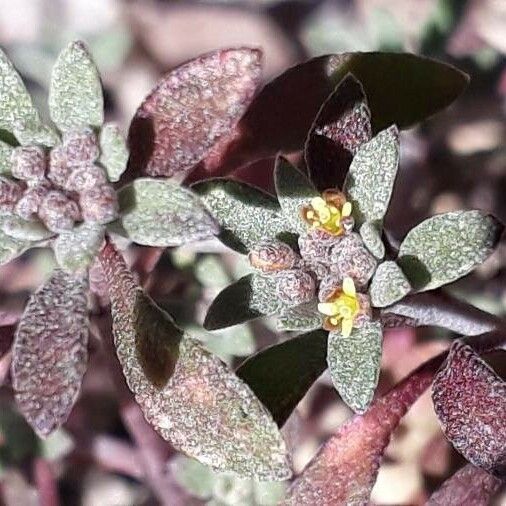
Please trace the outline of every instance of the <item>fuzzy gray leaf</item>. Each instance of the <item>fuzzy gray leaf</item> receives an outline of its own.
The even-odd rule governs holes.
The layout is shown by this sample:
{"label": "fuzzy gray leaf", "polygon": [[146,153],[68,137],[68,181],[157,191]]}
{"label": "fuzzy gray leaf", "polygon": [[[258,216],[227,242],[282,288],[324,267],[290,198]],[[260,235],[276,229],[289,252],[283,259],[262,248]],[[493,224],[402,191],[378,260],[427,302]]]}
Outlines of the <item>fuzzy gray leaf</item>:
{"label": "fuzzy gray leaf", "polygon": [[12,160],[13,147],[4,142],[0,141],[0,175],[10,175],[11,173]]}
{"label": "fuzzy gray leaf", "polygon": [[363,223],[359,231],[360,235],[362,238],[367,249],[379,260],[383,259],[385,252],[385,247],[382,240],[381,235],[380,227],[375,224],[368,221]]}
{"label": "fuzzy gray leaf", "polygon": [[108,123],[100,130],[100,162],[106,169],[109,181],[117,182],[120,178],[126,167],[129,155],[125,140],[118,126],[112,123]]}
{"label": "fuzzy gray leaf", "polygon": [[[25,241],[14,238],[4,233],[2,228],[0,225],[0,265],[7,263],[21,254],[29,248],[31,244],[29,241]],[[0,219],[0,224],[3,224],[3,219],[4,218]]]}
{"label": "fuzzy gray leaf", "polygon": [[193,185],[192,189],[198,193],[207,207],[220,224],[222,230],[219,238],[228,246],[242,253],[246,253],[255,245],[266,239],[274,239],[287,230],[288,226],[282,215],[278,201],[271,195],[245,183],[223,179],[212,179]]}
{"label": "fuzzy gray leaf", "polygon": [[98,71],[84,43],[80,41],[73,41],[60,54],[53,69],[48,99],[51,117],[55,124],[63,131],[90,126],[98,127],[102,125],[104,119],[103,112],[104,107],[101,81]]}
{"label": "fuzzy gray leaf", "polygon": [[50,231],[40,222],[28,221],[21,218],[16,215],[3,217],[1,220],[1,227],[3,232],[12,238],[27,243],[41,241],[49,238],[55,234]]}
{"label": "fuzzy gray leaf", "polygon": [[315,303],[308,303],[292,308],[286,308],[282,310],[277,320],[277,326],[278,330],[287,331],[309,331],[318,329],[322,327],[323,321],[321,313],[318,312]]}
{"label": "fuzzy gray leaf", "polygon": [[139,244],[151,246],[177,246],[193,241],[210,238],[218,233],[218,227],[216,223],[193,192],[172,181],[166,180],[146,178],[139,178],[132,183],[122,188],[119,193],[119,201],[121,213],[121,224],[131,240]]}
{"label": "fuzzy gray leaf", "polygon": [[300,217],[300,207],[305,204],[308,204],[313,197],[319,196],[319,192],[314,187],[308,178],[296,168],[284,157],[278,157],[275,170],[275,179],[276,191],[278,198],[287,226],[290,231],[301,235],[307,231],[307,226]]}
{"label": "fuzzy gray leaf", "polygon": [[410,292],[411,287],[409,282],[400,268],[394,261],[386,261],[379,264],[371,281],[369,292],[371,298],[371,302],[374,307],[386,307],[398,301]]}
{"label": "fuzzy gray leaf", "polygon": [[357,413],[361,413],[366,410],[373,398],[379,376],[382,346],[382,328],[380,323],[372,321],[365,324],[360,328],[354,328],[349,337],[344,337],[338,333],[329,333],[327,359],[333,383],[344,401]]}
{"label": "fuzzy gray leaf", "polygon": [[430,290],[451,282],[467,274],[475,267],[483,262],[492,252],[499,240],[504,227],[497,219],[480,211],[455,211],[429,218],[408,232],[400,247],[398,262],[413,287],[418,290]]}
{"label": "fuzzy gray leaf", "polygon": [[378,221],[382,220],[387,210],[397,172],[399,160],[399,146],[398,131],[395,126],[391,126],[377,135],[370,141],[360,147],[352,161],[344,186],[345,191],[350,198],[354,207],[353,214],[358,225],[366,221]]}
{"label": "fuzzy gray leaf", "polygon": [[45,437],[65,422],[78,396],[87,364],[88,319],[86,289],[84,283],[64,272],[57,270],[30,298],[15,335],[11,373],[16,401],[19,409],[38,435]]}

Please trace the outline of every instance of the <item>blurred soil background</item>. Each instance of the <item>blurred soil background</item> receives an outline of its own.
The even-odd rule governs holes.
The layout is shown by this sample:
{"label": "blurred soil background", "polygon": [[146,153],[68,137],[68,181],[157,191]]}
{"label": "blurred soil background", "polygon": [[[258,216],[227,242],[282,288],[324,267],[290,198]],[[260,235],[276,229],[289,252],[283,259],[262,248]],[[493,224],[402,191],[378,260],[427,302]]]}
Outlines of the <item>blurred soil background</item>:
{"label": "blurred soil background", "polygon": [[[296,63],[320,54],[351,51],[408,51],[450,61],[471,75],[470,88],[451,108],[412,130],[403,132],[401,168],[386,226],[400,239],[409,228],[428,215],[461,208],[476,208],[490,211],[506,222],[506,2],[502,0],[325,0],[289,1],[264,0],[238,1],[84,0],[0,0],[0,44],[24,77],[41,111],[47,111],[46,100],[50,69],[60,49],[71,39],[80,38],[88,43],[100,69],[105,90],[107,119],[117,121],[126,133],[133,112],[160,76],[184,61],[215,48],[246,45],[260,46],[265,52],[265,78],[266,82]],[[49,468],[56,484],[62,505],[117,506],[159,504],[144,482],[136,448],[120,419],[117,395],[100,354],[92,354],[81,397],[64,429],[41,443],[13,410],[5,358],[0,363],[0,437],[0,504],[19,506],[38,504]],[[277,334],[268,320],[209,334],[200,327],[207,306],[220,289],[246,270],[245,260],[212,242],[165,252],[148,284],[151,295],[181,323],[233,366],[256,350],[290,336]],[[427,392],[407,415],[388,448],[372,498],[376,505],[418,505],[464,462],[442,436]],[[273,485],[260,493],[254,484],[225,477],[213,477],[167,448],[167,471],[173,482],[175,504],[273,504],[284,488]],[[293,452],[295,470],[300,472],[319,446],[350,414],[325,375],[312,388],[284,429]],[[386,333],[380,391],[385,391],[421,362],[447,346],[450,335],[441,331],[400,329]],[[29,295],[43,280],[54,264],[50,251],[37,250],[0,269],[0,315],[5,322],[19,314]],[[506,310],[506,243],[479,270],[449,288],[455,295],[502,316]],[[266,163],[237,171],[237,176],[269,187],[270,168]],[[506,377],[504,352],[491,357],[496,370]],[[130,250],[133,261],[139,249]],[[506,496],[496,502],[506,505]]]}

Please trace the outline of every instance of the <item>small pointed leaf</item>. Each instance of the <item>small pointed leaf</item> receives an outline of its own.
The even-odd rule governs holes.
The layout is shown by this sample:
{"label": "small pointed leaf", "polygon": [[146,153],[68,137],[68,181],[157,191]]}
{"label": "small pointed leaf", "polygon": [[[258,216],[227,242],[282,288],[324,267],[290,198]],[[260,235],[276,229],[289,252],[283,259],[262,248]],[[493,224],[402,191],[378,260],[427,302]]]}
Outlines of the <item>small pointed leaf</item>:
{"label": "small pointed leaf", "polygon": [[53,247],[58,265],[63,269],[71,271],[76,271],[87,268],[97,255],[104,240],[104,227],[96,224],[87,223],[83,223],[69,231],[60,233],[53,243]]}
{"label": "small pointed leaf", "polygon": [[104,120],[103,111],[104,107],[102,89],[99,73],[84,43],[80,41],[73,41],[60,54],[53,69],[48,99],[51,117],[60,130],[64,131],[88,126],[100,127]]}
{"label": "small pointed leaf", "polygon": [[255,49],[241,48],[215,51],[197,58],[175,69],[163,77],[137,110],[131,125],[128,138],[131,153],[130,168],[137,177],[142,173],[147,175],[170,177],[178,173],[187,171],[197,164],[222,137],[228,135],[242,115],[252,98],[260,79],[261,67],[261,52]]}
{"label": "small pointed leaf", "polygon": [[446,361],[435,377],[432,389],[432,396],[435,410],[446,436],[457,450],[471,463],[501,478],[506,477],[506,454],[504,445],[506,440],[506,383],[486,364],[472,348],[457,340],[452,346]]}
{"label": "small pointed leaf", "polygon": [[408,232],[400,247],[398,262],[413,287],[417,290],[430,290],[451,282],[467,274],[475,267],[483,262],[492,252],[499,240],[504,227],[497,219],[480,211],[456,211],[434,216],[424,221]]}
{"label": "small pointed leaf", "polygon": [[100,145],[100,156],[99,161],[106,169],[109,181],[113,182],[117,182],[126,168],[128,160],[129,154],[125,139],[117,125],[113,123],[107,123],[101,128],[99,141]]}
{"label": "small pointed leaf", "polygon": [[177,246],[190,242],[210,238],[217,234],[219,229],[216,223],[193,192],[172,181],[147,178],[139,178],[132,183],[122,188],[119,193],[119,202],[121,213],[121,223],[129,238],[139,244],[151,246]]}
{"label": "small pointed leaf", "polygon": [[369,221],[364,222],[359,230],[360,235],[365,245],[370,252],[379,260],[383,259],[385,255],[385,247],[381,236],[380,227]]}
{"label": "small pointed leaf", "polygon": [[327,349],[327,331],[318,330],[299,335],[282,342],[263,349],[242,363],[236,372],[241,379],[246,382],[263,404],[269,411],[278,425],[282,426],[311,386],[327,367],[326,359]]}
{"label": "small pointed leaf", "polygon": [[480,506],[489,506],[496,492],[498,492],[501,486],[501,481],[485,471],[470,464],[468,464],[459,470],[443,483],[439,489],[431,495],[425,506],[461,506],[465,505]]}
{"label": "small pointed leaf", "polygon": [[329,333],[327,360],[333,383],[344,401],[356,412],[361,413],[366,410],[373,398],[379,377],[382,343],[382,328],[380,323],[372,321],[359,328],[354,328],[350,336],[345,337],[338,333]]}
{"label": "small pointed leaf", "polygon": [[243,477],[280,480],[289,478],[291,474],[284,442],[271,416],[249,388],[216,357],[207,351],[194,338],[184,337],[179,344],[179,357],[168,383],[162,388],[156,388],[148,378],[136,352],[139,328],[138,312],[144,310],[137,305],[140,299],[150,306],[147,324],[152,329],[161,329],[163,334],[170,317],[162,311],[146,296],[135,282],[125,263],[110,242],[102,251],[100,258],[108,281],[112,307],[114,336],[117,354],[129,387],[133,392],[146,418],[163,438],[171,442],[174,447],[216,470],[233,472]]}
{"label": "small pointed leaf", "polygon": [[372,138],[370,115],[365,96],[361,85],[350,73],[339,83],[334,91],[323,104],[309,132],[305,147],[305,157],[311,179],[320,190],[332,188],[341,188],[352,159],[358,148]]}
{"label": "small pointed leaf", "polygon": [[[15,258],[20,255],[30,247],[31,243],[28,241],[23,241],[12,237],[8,235],[3,232],[2,227],[0,227],[0,265],[7,263]],[[0,218],[0,223],[4,222]]]}
{"label": "small pointed leaf", "polygon": [[378,221],[382,220],[387,210],[397,172],[399,160],[399,143],[397,127],[393,126],[376,135],[372,140],[366,143],[359,148],[352,162],[344,184],[344,189],[353,204],[353,214],[358,225],[368,221]]}
{"label": "small pointed leaf", "polygon": [[371,281],[369,292],[371,298],[371,302],[374,307],[384,307],[392,304],[401,299],[409,293],[411,289],[410,285],[404,274],[398,265],[392,261],[386,261],[379,264]]}
{"label": "small pointed leaf", "polygon": [[21,218],[16,215],[3,217],[1,220],[1,227],[3,232],[14,239],[27,243],[41,241],[49,238],[55,234],[49,230],[40,222],[28,221]]}
{"label": "small pointed leaf", "polygon": [[310,331],[321,328],[323,323],[322,315],[317,310],[316,304],[312,303],[308,303],[292,308],[286,308],[282,310],[277,319],[277,329],[283,331]]}
{"label": "small pointed leaf", "polygon": [[13,347],[13,353],[11,373],[17,406],[28,422],[39,436],[46,437],[65,422],[79,394],[83,377],[87,366],[88,320],[86,289],[84,283],[63,271],[57,270],[31,297],[18,326]]}
{"label": "small pointed leaf", "polygon": [[307,226],[300,217],[300,207],[308,202],[314,197],[319,196],[318,192],[308,178],[297,169],[284,157],[278,157],[275,170],[275,179],[276,191],[286,224],[287,230],[299,234],[307,232]]}
{"label": "small pointed leaf", "polygon": [[222,230],[219,238],[228,246],[242,253],[246,253],[256,244],[265,239],[272,239],[285,232],[288,227],[281,213],[279,204],[275,197],[247,184],[235,181],[223,179],[212,179],[193,185],[192,189],[201,196],[202,200],[221,226]]}
{"label": "small pointed leaf", "polygon": [[220,292],[212,303],[205,318],[204,327],[208,330],[215,330],[246,322],[260,317],[274,314],[280,311],[282,307],[282,303],[276,295],[276,284],[274,278],[255,274],[250,274],[243,277]]}

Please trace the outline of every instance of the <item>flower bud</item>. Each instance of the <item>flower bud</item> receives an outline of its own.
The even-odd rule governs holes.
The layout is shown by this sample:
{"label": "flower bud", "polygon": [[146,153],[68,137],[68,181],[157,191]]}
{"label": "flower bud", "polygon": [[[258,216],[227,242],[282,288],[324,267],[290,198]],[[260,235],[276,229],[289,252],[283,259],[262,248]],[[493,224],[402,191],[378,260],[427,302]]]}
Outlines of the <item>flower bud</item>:
{"label": "flower bud", "polygon": [[119,209],[116,192],[112,186],[108,184],[103,185],[86,190],[80,194],[80,204],[84,221],[102,224],[108,223],[117,218]]}
{"label": "flower bud", "polygon": [[48,179],[55,185],[61,188],[65,188],[68,179],[72,171],[71,167],[67,163],[66,155],[63,146],[60,145],[55,147],[50,151],[49,160]]}
{"label": "flower bud", "polygon": [[63,136],[63,144],[66,155],[68,165],[73,166],[93,163],[100,156],[99,147],[96,135],[92,129],[86,128],[85,129],[75,130],[65,132]]}
{"label": "flower bud", "polygon": [[273,240],[271,241],[264,241],[255,245],[248,255],[248,259],[253,267],[265,273],[274,272],[282,270],[291,269],[295,264],[299,258],[297,254],[285,243]]}
{"label": "flower bud", "polygon": [[279,299],[287,304],[296,305],[311,301],[314,298],[316,289],[316,284],[312,275],[307,272],[300,270],[294,269],[292,270],[281,271],[277,276],[276,281],[276,293]]}
{"label": "flower bud", "polygon": [[75,168],[70,174],[65,184],[65,190],[81,193],[92,188],[108,183],[107,178],[103,169],[96,165],[92,164],[87,164]]}
{"label": "flower bud", "polygon": [[45,174],[47,163],[46,154],[43,148],[36,146],[22,146],[14,148],[12,155],[12,164],[11,171],[13,176],[18,179],[26,181],[38,181],[43,179]]}
{"label": "flower bud", "polygon": [[21,198],[23,190],[21,185],[9,179],[0,177],[0,213],[11,213],[14,209],[16,202]]}
{"label": "flower bud", "polygon": [[37,219],[36,216],[43,200],[50,190],[50,185],[44,181],[35,186],[27,188],[16,204],[15,209],[16,214],[22,218],[29,221]]}
{"label": "flower bud", "polygon": [[54,232],[60,232],[72,229],[75,222],[80,219],[80,212],[78,204],[59,191],[54,190],[47,193],[40,206],[39,212],[39,216],[48,229]]}

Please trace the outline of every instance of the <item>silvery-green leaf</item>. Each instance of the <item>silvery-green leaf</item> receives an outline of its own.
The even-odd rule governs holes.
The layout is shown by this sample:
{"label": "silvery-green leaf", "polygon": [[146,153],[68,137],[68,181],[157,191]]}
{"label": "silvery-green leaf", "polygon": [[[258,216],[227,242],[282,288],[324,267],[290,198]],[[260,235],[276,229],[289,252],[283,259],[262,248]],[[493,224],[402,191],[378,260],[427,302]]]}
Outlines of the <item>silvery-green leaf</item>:
{"label": "silvery-green leaf", "polygon": [[361,225],[359,232],[366,247],[376,258],[380,260],[384,257],[385,253],[385,247],[382,240],[381,235],[380,227],[377,225],[369,221],[367,221]]}
{"label": "silvery-green leaf", "polygon": [[307,232],[307,227],[301,218],[300,213],[300,207],[306,203],[307,205],[312,198],[320,195],[308,178],[296,168],[285,158],[280,156],[277,160],[275,171],[275,179],[276,191],[287,227],[292,232],[300,234]]}
{"label": "silvery-green leaf", "polygon": [[208,467],[195,460],[181,455],[177,455],[170,461],[170,467],[173,475],[178,484],[185,490],[189,492],[194,496],[200,499],[205,499],[211,497],[214,482],[217,475]]}
{"label": "silvery-green leaf", "polygon": [[115,182],[119,180],[126,167],[129,154],[125,139],[117,125],[112,123],[106,123],[100,131],[100,163],[105,167],[110,181]]}
{"label": "silvery-green leaf", "polygon": [[287,484],[283,482],[261,482],[255,481],[253,484],[254,488],[255,504],[266,506],[274,506],[280,504],[284,499],[286,494]]}
{"label": "silvery-green leaf", "polygon": [[[0,227],[0,265],[4,264],[10,261],[20,255],[30,247],[31,243],[28,241],[23,241],[12,237],[8,235],[3,232],[2,227]],[[2,219],[0,223],[4,222]]]}
{"label": "silvery-green leaf", "polygon": [[54,122],[62,131],[89,126],[100,127],[104,121],[103,111],[104,106],[101,81],[98,71],[84,43],[80,41],[73,41],[60,54],[53,69],[48,99],[51,117]]}
{"label": "silvery-green leaf", "polygon": [[350,336],[345,337],[338,333],[330,333],[328,339],[327,360],[333,383],[346,404],[358,413],[364,412],[372,401],[379,377],[382,345],[382,328],[380,322],[370,321],[360,328],[354,328]]}
{"label": "silvery-green leaf", "polygon": [[386,261],[379,264],[373,276],[369,290],[369,294],[371,298],[371,302],[374,307],[386,307],[400,300],[410,292],[411,287],[409,282],[400,268],[394,261]]}
{"label": "silvery-green leaf", "polygon": [[99,252],[101,246],[104,239],[104,227],[96,224],[88,223],[83,223],[72,230],[60,233],[53,243],[53,247],[58,264],[65,270],[74,271],[88,267]]}
{"label": "silvery-green leaf", "polygon": [[[16,130],[35,133],[40,129],[44,128],[41,122],[39,115],[32,102],[32,100],[21,78],[4,52],[0,50],[0,128],[12,133]],[[17,139],[23,144],[28,144],[31,140],[27,134],[23,139]]]}
{"label": "silvery-green leaf", "polygon": [[309,331],[321,328],[323,323],[322,316],[317,310],[315,303],[308,303],[292,308],[287,308],[283,309],[277,319],[277,326],[278,330],[287,331]]}
{"label": "silvery-green leaf", "polygon": [[119,193],[119,202],[121,214],[121,224],[131,240],[139,244],[151,246],[177,246],[190,242],[210,238],[218,233],[218,227],[216,223],[193,192],[172,181],[159,179],[145,178],[139,178],[132,183],[122,188]]}
{"label": "silvery-green leaf", "polygon": [[13,132],[18,141],[23,145],[33,145],[33,144],[46,146],[48,147],[52,147],[56,145],[60,142],[60,138],[56,132],[50,127],[46,125],[37,124],[35,125],[17,125],[13,130]]}
{"label": "silvery-green leaf", "polygon": [[11,160],[13,149],[13,147],[4,142],[0,141],[0,175],[10,175],[12,163]]}
{"label": "silvery-green leaf", "polygon": [[13,238],[25,242],[33,242],[45,240],[54,235],[54,233],[47,229],[41,222],[35,221],[27,221],[15,215],[2,218],[1,223],[1,227],[4,233]]}
{"label": "silvery-green leaf", "polygon": [[242,325],[237,327],[229,328],[208,332],[197,326],[188,329],[189,332],[203,342],[206,348],[221,358],[226,360],[233,356],[241,357],[251,355],[256,349],[254,336],[248,325]]}
{"label": "silvery-green leaf", "polygon": [[497,219],[492,216],[480,211],[456,211],[434,216],[424,221],[408,232],[400,247],[398,262],[413,287],[417,290],[426,290],[433,289],[453,281],[467,274],[475,267],[483,262],[492,252],[500,238],[504,227]]}
{"label": "silvery-green leaf", "polygon": [[255,274],[249,274],[230,285],[220,292],[211,305],[205,318],[204,327],[209,330],[217,330],[241,323],[263,316],[275,314],[280,311],[283,305],[276,295],[276,283],[274,278]]}
{"label": "silvery-green leaf", "polygon": [[281,213],[280,207],[275,197],[255,187],[237,181],[222,179],[212,179],[193,185],[192,189],[198,193],[204,203],[221,226],[221,233],[219,237],[226,245],[242,253],[246,253],[256,244],[265,239],[272,239],[286,231],[288,227]]}
{"label": "silvery-green leaf", "polygon": [[399,147],[398,130],[394,125],[378,134],[370,141],[360,147],[352,161],[345,183],[344,188],[353,205],[353,214],[358,225],[366,221],[377,221],[382,220],[387,210],[397,172],[399,160]]}

